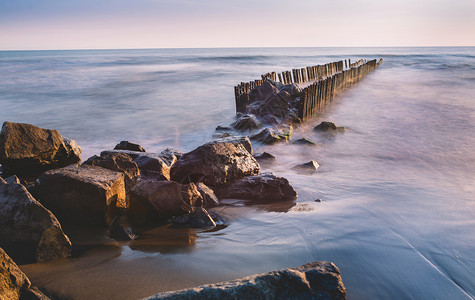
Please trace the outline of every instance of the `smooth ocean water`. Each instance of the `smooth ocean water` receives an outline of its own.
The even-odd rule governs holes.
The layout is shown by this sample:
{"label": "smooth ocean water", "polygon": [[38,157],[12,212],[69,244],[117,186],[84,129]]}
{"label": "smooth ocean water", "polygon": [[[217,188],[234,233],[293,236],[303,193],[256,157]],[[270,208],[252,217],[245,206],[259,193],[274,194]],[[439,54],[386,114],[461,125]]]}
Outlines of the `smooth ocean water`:
{"label": "smooth ocean water", "polygon": [[[140,143],[150,153],[170,146],[186,152],[209,140],[217,125],[227,125],[233,121],[235,112],[233,86],[239,82],[252,80],[269,71],[280,71],[349,58],[384,58],[382,66],[351,89],[343,92],[318,116],[294,131],[293,138],[306,137],[319,143],[317,148],[285,144],[270,147],[255,145],[255,152],[267,151],[277,156],[277,165],[262,168],[287,178],[300,194],[297,203],[255,206],[232,202],[217,211],[227,219],[227,227],[213,231],[178,231],[162,227],[145,233],[139,241],[115,242],[95,233],[77,238],[78,245],[87,245],[78,257],[61,262],[21,266],[35,284],[72,299],[135,299],[161,291],[226,280],[319,260],[333,261],[340,269],[350,299],[474,299],[475,292],[475,48],[273,48],[48,51],[0,51],[0,120],[30,123],[41,127],[58,129],[62,135],[75,139],[83,149],[83,159],[112,147],[122,139]],[[347,128],[347,132],[330,139],[317,135],[311,129],[323,119]],[[314,159],[320,163],[319,171],[311,176],[290,171],[292,166]]]}

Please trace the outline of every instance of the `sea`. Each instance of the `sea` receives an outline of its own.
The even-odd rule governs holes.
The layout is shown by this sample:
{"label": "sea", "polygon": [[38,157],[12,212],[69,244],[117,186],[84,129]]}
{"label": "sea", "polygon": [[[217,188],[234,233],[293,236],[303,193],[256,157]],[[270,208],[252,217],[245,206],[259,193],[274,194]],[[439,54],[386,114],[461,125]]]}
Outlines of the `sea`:
{"label": "sea", "polygon": [[[62,299],[139,299],[159,292],[197,286],[300,265],[314,261],[331,261],[339,268],[349,299],[475,299],[475,47],[430,47],[425,48],[252,48],[27,51],[0,51],[0,120],[33,124],[42,128],[57,129],[63,136],[74,139],[82,148],[82,160],[127,140],[141,145],[149,152],[159,152],[168,147],[187,152],[211,140],[216,127],[230,125],[236,118],[234,88],[238,83],[259,79],[260,75],[347,59],[383,59],[382,65],[355,85],[340,93],[312,119],[294,129],[292,139],[306,138],[316,143],[314,147],[285,143],[268,146],[253,144],[254,152],[269,152],[276,157],[276,164],[262,166],[262,170],[287,178],[299,195],[296,201],[257,205],[243,201],[228,201],[214,210],[224,221],[214,230],[174,229],[164,225],[144,231],[136,241],[116,241],[108,238],[106,232],[65,230],[76,246],[73,258],[49,263],[20,265],[33,284]],[[329,121],[346,128],[346,132],[332,136],[321,136],[312,129],[322,121]],[[297,173],[292,166],[316,160],[321,167],[313,174]]]}

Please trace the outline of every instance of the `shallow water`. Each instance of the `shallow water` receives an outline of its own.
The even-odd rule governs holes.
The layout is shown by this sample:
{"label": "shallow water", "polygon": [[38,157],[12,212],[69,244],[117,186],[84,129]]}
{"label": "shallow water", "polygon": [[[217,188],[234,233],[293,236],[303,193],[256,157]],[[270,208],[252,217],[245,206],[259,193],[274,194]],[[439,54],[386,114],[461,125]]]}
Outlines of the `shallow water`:
{"label": "shallow water", "polygon": [[[294,131],[293,138],[306,137],[318,143],[317,147],[291,145],[255,146],[255,152],[267,151],[277,156],[277,164],[262,168],[289,179],[300,195],[296,203],[254,206],[232,201],[216,211],[226,219],[226,225],[215,231],[180,230],[163,227],[148,231],[136,242],[115,242],[98,233],[69,233],[81,250],[75,258],[61,262],[21,266],[33,283],[70,299],[135,299],[163,291],[232,279],[252,274],[298,265],[317,260],[333,261],[340,269],[350,299],[473,299],[475,292],[475,171],[475,48],[284,48],[272,49],[256,48],[252,49],[211,49],[0,52],[0,120],[31,123],[41,127],[58,129],[63,135],[76,139],[83,148],[83,160],[126,139],[141,144],[150,152],[159,151],[169,146],[188,151],[210,139],[215,127],[231,123],[235,113],[233,87],[238,82],[252,80],[269,71],[280,71],[349,58],[384,58],[384,64],[357,85],[343,92],[318,116]],[[311,129],[324,119],[348,128],[345,133],[334,136],[320,136]],[[321,163],[318,172],[311,175],[294,173],[290,167],[313,159]]]}

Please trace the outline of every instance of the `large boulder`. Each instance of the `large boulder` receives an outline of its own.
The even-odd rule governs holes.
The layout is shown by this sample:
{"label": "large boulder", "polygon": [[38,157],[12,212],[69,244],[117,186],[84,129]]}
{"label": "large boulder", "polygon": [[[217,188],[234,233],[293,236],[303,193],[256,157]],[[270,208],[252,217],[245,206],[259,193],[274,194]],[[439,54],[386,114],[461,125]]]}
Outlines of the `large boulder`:
{"label": "large boulder", "polygon": [[124,153],[111,153],[103,156],[99,156],[95,155],[86,160],[83,164],[101,167],[114,171],[123,173],[125,177],[125,182],[127,189],[131,189],[134,186],[140,175],[140,170],[136,163],[132,160],[130,156]]}
{"label": "large boulder", "polygon": [[346,290],[343,284],[339,270],[332,262],[314,262],[299,267],[286,269],[247,277],[231,281],[201,286],[196,288],[157,294],[146,299],[150,300],[163,299],[184,299],[191,300],[206,299],[210,300],[233,299],[328,299],[341,300],[346,299]]}
{"label": "large boulder", "polygon": [[129,142],[130,141],[122,141],[114,147],[114,150],[127,150],[141,152],[146,152],[144,148],[141,146],[137,144]]}
{"label": "large boulder", "polygon": [[181,215],[193,210],[202,200],[202,197],[193,183],[189,184],[181,184],[177,182],[171,181],[141,180],[132,190],[130,196],[130,205],[129,214],[132,221],[136,223],[141,221],[146,222],[151,219],[162,219],[171,217],[177,215]]}
{"label": "large boulder", "polygon": [[46,261],[70,256],[71,250],[71,242],[63,232],[60,224],[54,215],[36,200],[35,200],[24,186],[16,182],[8,183],[0,178],[0,246],[11,253],[14,259],[27,262],[36,261]]}
{"label": "large boulder", "polygon": [[241,142],[232,142],[217,140],[200,146],[194,150],[183,155],[171,168],[171,179],[175,181],[184,183],[201,181],[211,187],[239,178],[252,175],[256,175],[260,173],[260,166]]}
{"label": "large boulder", "polygon": [[7,254],[1,247],[0,249],[0,299],[5,300],[16,300],[20,299],[33,300],[48,300],[50,299],[37,289],[31,287],[31,283],[25,274],[20,269],[17,265]]}
{"label": "large boulder", "polygon": [[3,124],[0,134],[0,162],[3,166],[3,175],[9,176],[14,174],[20,177],[28,179],[33,178],[47,170],[62,167],[79,162],[81,150],[75,141],[63,138],[57,130],[43,129],[33,125],[20,123],[7,122]]}
{"label": "large boulder", "polygon": [[285,178],[276,176],[272,173],[264,173],[260,175],[250,176],[234,180],[226,184],[220,185],[216,190],[219,199],[229,198],[249,200],[256,202],[279,201],[297,199],[297,193]]}
{"label": "large boulder", "polygon": [[58,218],[62,222],[83,225],[99,225],[110,224],[111,220],[116,216],[121,209],[127,209],[128,205],[126,198],[124,175],[123,173],[110,170],[101,167],[85,165],[73,165],[60,169],[47,171],[38,178],[38,191],[41,203],[52,211]]}

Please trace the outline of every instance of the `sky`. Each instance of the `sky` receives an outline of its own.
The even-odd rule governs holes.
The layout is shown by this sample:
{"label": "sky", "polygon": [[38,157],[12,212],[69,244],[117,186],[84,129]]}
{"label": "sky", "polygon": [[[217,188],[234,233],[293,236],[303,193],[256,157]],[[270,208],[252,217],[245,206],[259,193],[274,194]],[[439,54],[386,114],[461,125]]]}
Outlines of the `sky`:
{"label": "sky", "polygon": [[0,0],[0,50],[88,49],[173,48],[244,47],[324,47],[445,46],[475,46],[475,0],[271,0],[74,0]]}

